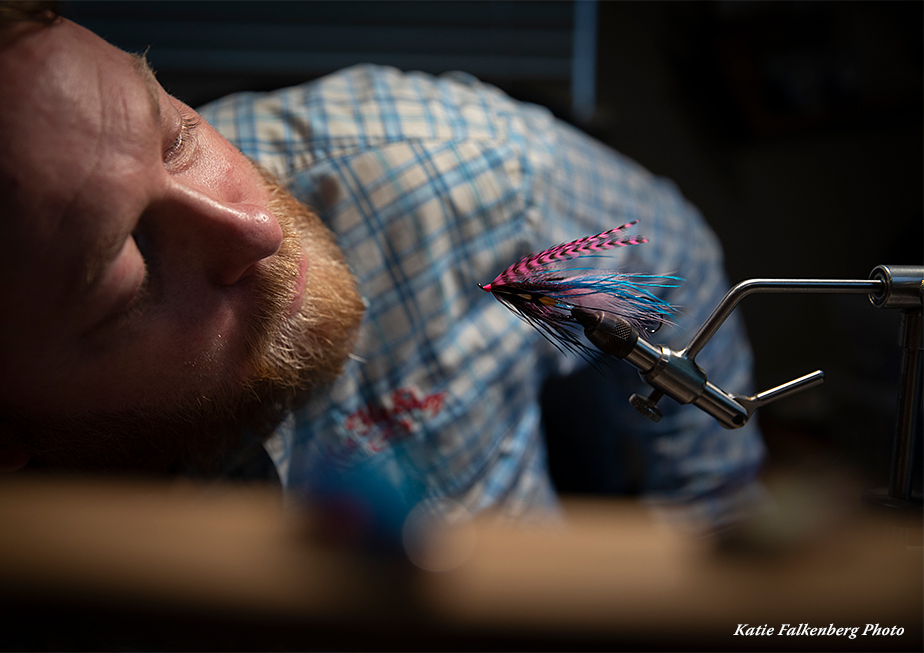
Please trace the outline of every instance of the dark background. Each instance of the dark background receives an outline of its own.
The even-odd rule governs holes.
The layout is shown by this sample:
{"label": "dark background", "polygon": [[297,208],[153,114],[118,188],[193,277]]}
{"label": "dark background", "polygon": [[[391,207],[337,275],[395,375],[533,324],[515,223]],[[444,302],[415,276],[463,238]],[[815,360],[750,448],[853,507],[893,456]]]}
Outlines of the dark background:
{"label": "dark background", "polygon": [[[65,2],[64,12],[122,48],[145,51],[167,90],[194,106],[237,90],[268,90],[305,81],[354,63],[373,62],[436,73],[464,69],[524,100],[538,103],[671,180],[700,208],[724,244],[731,283],[757,277],[865,279],[878,264],[924,264],[922,137],[922,2],[601,2],[589,9],[590,29],[582,28],[573,2]],[[873,486],[887,483],[899,368],[898,313],[873,308],[863,295],[763,295],[745,300],[741,307],[756,355],[759,391],[817,369],[826,371],[825,385],[758,412],[768,442],[770,468],[819,460],[842,462]],[[574,91],[587,74],[596,84],[576,103]]]}

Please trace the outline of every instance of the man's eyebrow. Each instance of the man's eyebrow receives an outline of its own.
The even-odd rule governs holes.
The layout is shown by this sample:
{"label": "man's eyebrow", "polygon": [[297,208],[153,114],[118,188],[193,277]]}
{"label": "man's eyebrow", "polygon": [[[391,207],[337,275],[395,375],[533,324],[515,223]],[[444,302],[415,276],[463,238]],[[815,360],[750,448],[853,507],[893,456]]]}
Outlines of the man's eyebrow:
{"label": "man's eyebrow", "polygon": [[160,122],[160,86],[153,71],[150,66],[145,54],[130,53],[133,59],[133,67],[135,71],[144,82],[150,94],[151,106],[151,110],[158,126]]}

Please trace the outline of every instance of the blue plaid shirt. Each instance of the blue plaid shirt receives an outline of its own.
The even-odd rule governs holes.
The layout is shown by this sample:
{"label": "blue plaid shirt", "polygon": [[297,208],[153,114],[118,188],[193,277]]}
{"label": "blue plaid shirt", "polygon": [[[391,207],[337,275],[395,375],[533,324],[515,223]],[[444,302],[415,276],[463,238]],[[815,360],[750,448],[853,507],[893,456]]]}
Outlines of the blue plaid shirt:
{"label": "blue plaid shirt", "polygon": [[[719,243],[698,213],[671,184],[556,118],[543,108],[518,102],[467,74],[432,76],[363,64],[307,84],[274,92],[236,94],[203,107],[200,114],[244,153],[278,175],[297,198],[313,207],[337,236],[368,306],[358,344],[341,377],[286,421],[267,445],[283,484],[295,494],[311,486],[313,476],[326,464],[364,465],[399,484],[412,484],[426,502],[448,502],[474,513],[491,507],[513,517],[556,505],[548,473],[539,398],[545,377],[570,373],[584,361],[562,354],[479,286],[528,253],[638,219],[636,230],[651,242],[617,251],[619,267],[628,272],[678,275],[687,279],[678,289],[664,289],[663,297],[680,309],[675,325],[663,327],[652,339],[681,349],[727,291]],[[631,434],[646,448],[646,493],[693,508],[714,522],[724,519],[754,478],[764,453],[755,425],[728,432],[698,409],[662,400],[663,420],[650,423],[627,404],[629,394],[648,391],[632,367],[617,361],[608,376],[616,419],[610,428]],[[739,321],[733,316],[697,359],[712,381],[732,393],[750,390],[751,355]]]}

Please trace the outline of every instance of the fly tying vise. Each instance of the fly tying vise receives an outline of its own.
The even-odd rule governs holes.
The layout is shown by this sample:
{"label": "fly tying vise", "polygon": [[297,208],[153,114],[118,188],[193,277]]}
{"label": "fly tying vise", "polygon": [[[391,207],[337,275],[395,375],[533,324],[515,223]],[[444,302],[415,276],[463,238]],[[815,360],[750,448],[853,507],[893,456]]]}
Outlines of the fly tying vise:
{"label": "fly tying vise", "polygon": [[573,313],[574,309],[605,312],[624,319],[641,332],[657,330],[663,322],[668,321],[674,308],[655,294],[657,289],[677,287],[682,280],[678,277],[623,273],[592,267],[572,267],[569,261],[603,256],[609,250],[649,242],[644,237],[624,234],[639,221],[635,220],[605,232],[558,245],[527,256],[511,265],[487,285],[477,284],[484,290],[490,293],[509,309],[537,329],[560,349],[575,352],[588,359],[594,359],[597,354],[581,338],[582,326]]}
{"label": "fly tying vise", "polygon": [[[819,370],[752,396],[730,394],[709,381],[694,359],[744,297],[759,293],[868,293],[873,306],[902,309],[901,343],[903,350],[902,375],[888,501],[909,501],[911,496],[911,452],[913,448],[914,415],[920,414],[921,325],[924,313],[924,266],[876,266],[868,280],[834,279],[752,279],[737,284],[726,295],[686,347],[676,352],[665,345],[654,345],[639,337],[654,323],[664,323],[674,308],[653,293],[658,288],[677,287],[682,280],[677,277],[606,272],[595,268],[566,268],[566,261],[599,255],[605,250],[648,242],[645,238],[623,236],[621,232],[635,225],[636,220],[611,230],[563,244],[529,255],[512,265],[483,288],[563,350],[568,349],[595,363],[598,351],[628,362],[639,370],[642,379],[653,388],[648,398],[633,393],[629,402],[643,415],[656,422],[663,416],[656,404],[666,395],[681,404],[693,404],[717,420],[724,428],[735,429],[746,425],[756,409],[822,383],[825,375]],[[587,346],[578,334],[582,334],[596,349]]]}

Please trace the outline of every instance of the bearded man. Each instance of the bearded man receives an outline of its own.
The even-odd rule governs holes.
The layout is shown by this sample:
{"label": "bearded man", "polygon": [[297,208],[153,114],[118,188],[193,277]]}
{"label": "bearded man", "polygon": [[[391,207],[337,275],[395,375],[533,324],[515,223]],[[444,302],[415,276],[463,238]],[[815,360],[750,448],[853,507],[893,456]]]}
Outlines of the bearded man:
{"label": "bearded man", "polygon": [[[0,30],[0,287],[5,312],[0,324],[0,448],[5,466],[225,474],[264,446],[284,487],[298,494],[328,467],[365,465],[399,485],[413,483],[423,501],[477,512],[490,507],[516,517],[556,504],[543,445],[540,395],[545,377],[572,372],[580,361],[564,356],[477,287],[526,253],[637,219],[651,242],[619,257],[628,272],[683,275],[687,283],[662,295],[684,312],[658,336],[678,347],[705,318],[727,289],[718,240],[674,187],[535,106],[521,104],[466,75],[433,77],[362,65],[289,90],[229,97],[196,111],[164,92],[143,57],[122,52],[71,21],[11,21]],[[634,438],[644,452],[643,492],[693,505],[719,522],[747,501],[763,453],[756,426],[729,433],[695,409],[667,405],[661,423],[646,422],[623,402],[640,385],[634,371],[616,368],[606,383],[607,437]],[[698,360],[721,386],[746,391],[750,380],[750,354],[740,324],[732,318]]]}
{"label": "bearded man", "polygon": [[261,172],[188,107],[164,92],[143,59],[120,51],[70,22],[59,20],[48,26],[26,21],[4,31],[0,71],[6,100],[0,108],[2,127],[3,295],[7,305],[2,327],[3,398],[18,447],[40,466],[164,468],[178,462],[203,463],[229,442],[228,434],[273,423],[293,399],[336,376],[352,345],[363,309],[354,282],[329,230],[265,172]]}

